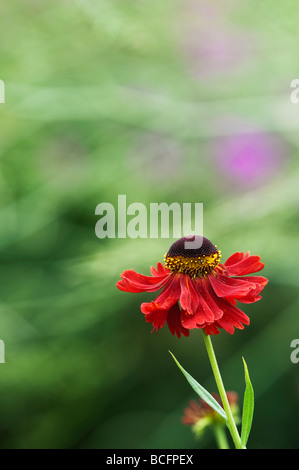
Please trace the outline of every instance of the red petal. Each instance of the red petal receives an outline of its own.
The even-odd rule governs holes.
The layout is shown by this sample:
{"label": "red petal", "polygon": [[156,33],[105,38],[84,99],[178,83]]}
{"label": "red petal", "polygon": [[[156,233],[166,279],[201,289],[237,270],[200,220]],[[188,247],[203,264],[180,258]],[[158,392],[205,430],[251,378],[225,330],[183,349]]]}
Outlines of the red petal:
{"label": "red petal", "polygon": [[162,291],[158,296],[155,301],[155,303],[159,305],[159,308],[169,308],[180,299],[181,292],[180,283],[180,276],[176,275],[172,275],[170,276],[169,276],[168,280]]}
{"label": "red petal", "polygon": [[198,325],[201,326],[205,323],[215,321],[215,317],[213,309],[207,301],[208,297],[207,295],[207,291],[205,288],[205,281],[200,279],[197,285],[197,289],[199,294],[199,307],[197,313],[196,311],[196,315],[198,319]]}
{"label": "red petal", "polygon": [[152,276],[157,277],[155,276],[160,276],[165,275],[170,273],[170,270],[168,268],[164,267],[162,263],[160,262],[158,262],[157,265],[157,269],[152,266],[151,267],[150,269]]}
{"label": "red petal", "polygon": [[249,319],[246,314],[239,309],[227,300],[217,296],[211,286],[207,284],[205,285],[209,286],[210,301],[212,300],[214,303],[222,313],[222,316],[217,319],[214,323],[207,323],[204,327],[207,334],[218,334],[218,328],[224,328],[228,333],[233,334],[235,328],[243,329],[244,328],[243,324],[248,325],[249,323]]}
{"label": "red petal", "polygon": [[250,251],[245,254],[242,252],[236,252],[227,259],[224,264],[226,267],[234,265],[237,263],[238,263],[244,259],[244,258],[248,258],[249,254],[250,256]]}
{"label": "red petal", "polygon": [[217,276],[211,275],[209,277],[210,282],[217,296],[222,297],[229,297],[236,298],[241,297],[247,295],[249,291],[255,289],[256,286],[254,282],[250,282],[251,277],[246,279],[242,278],[241,279],[235,278],[231,278],[226,275],[221,274],[217,274]]}
{"label": "red petal", "polygon": [[173,336],[175,333],[179,339],[182,333],[185,337],[189,336],[189,330],[184,327],[181,322],[181,316],[180,318],[181,313],[178,305],[177,303],[172,307],[171,307],[168,314],[167,321],[169,329]]}
{"label": "red petal", "polygon": [[264,263],[261,262],[259,256],[249,256],[249,252],[245,253],[247,254],[241,253],[236,253],[229,258],[224,264],[226,271],[229,276],[237,276],[244,275],[260,271],[264,268]]}
{"label": "red petal", "polygon": [[189,330],[190,329],[198,328],[200,326],[198,326],[201,319],[198,314],[188,314],[185,310],[181,310],[180,315],[180,320],[182,325]]}
{"label": "red petal", "polygon": [[198,299],[198,308],[193,315],[188,312],[184,311],[181,312],[181,320],[185,328],[191,329],[196,328],[202,328],[205,324],[214,322],[217,319],[221,318],[223,312],[215,302],[210,294],[209,290],[212,290],[209,283],[209,280],[198,278],[195,285],[196,287]]}
{"label": "red petal", "polygon": [[236,299],[240,302],[245,303],[252,303],[257,301],[261,299],[260,293],[267,284],[268,283],[268,279],[264,277],[260,276],[252,276],[250,277],[242,277],[241,279],[247,280],[254,283],[255,284],[255,288],[249,291],[247,295],[238,297],[236,295]]}
{"label": "red petal", "polygon": [[225,300],[218,298],[219,305],[223,311],[223,315],[216,323],[216,325],[226,330],[228,333],[233,334],[235,329],[233,328],[244,329],[244,325],[249,325],[250,321],[247,315],[239,309]]}
{"label": "red petal", "polygon": [[211,335],[218,334],[221,332],[218,329],[215,325],[216,324],[209,324],[211,325],[206,325],[204,328],[204,329],[206,333],[206,334]]}
{"label": "red petal", "polygon": [[222,317],[223,313],[222,309],[219,306],[217,302],[217,296],[216,296],[212,287],[209,281],[209,279],[203,279],[202,278],[201,283],[203,290],[203,296],[206,302],[209,306],[211,311],[212,311],[214,316],[214,320],[217,320]]}
{"label": "red petal", "polygon": [[137,273],[133,270],[126,270],[121,275],[122,280],[117,282],[116,286],[122,291],[131,292],[137,293],[146,291],[151,292],[157,291],[162,288],[167,281],[169,274],[165,274],[160,276],[147,276]]}
{"label": "red petal", "polygon": [[180,286],[180,276],[174,275],[169,278],[169,280],[167,284],[156,300],[149,303],[142,303],[141,308],[142,313],[144,313],[147,322],[152,322],[154,329],[158,332],[159,329],[163,327],[166,321],[172,334],[177,334],[178,338],[182,334],[188,337],[189,331],[181,324],[180,315],[180,310],[177,302],[179,301],[181,291]]}
{"label": "red petal", "polygon": [[188,314],[193,314],[197,311],[199,303],[199,295],[195,287],[195,282],[187,275],[181,275],[181,289],[180,302],[182,309],[187,311]]}
{"label": "red petal", "polygon": [[145,315],[146,322],[154,324],[153,325],[155,331],[158,332],[159,329],[163,327],[167,319],[168,314],[168,310],[159,308],[159,307],[155,302],[152,302],[148,303],[142,303],[141,306],[141,310]]}

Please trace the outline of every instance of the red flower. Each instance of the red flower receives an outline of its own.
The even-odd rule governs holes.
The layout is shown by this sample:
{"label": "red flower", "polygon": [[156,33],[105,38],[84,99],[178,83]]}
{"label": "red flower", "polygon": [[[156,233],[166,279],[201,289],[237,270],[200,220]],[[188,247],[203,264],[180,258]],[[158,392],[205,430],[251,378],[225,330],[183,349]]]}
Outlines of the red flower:
{"label": "red flower", "polygon": [[[252,303],[261,299],[260,294],[268,281],[264,276],[246,276],[264,269],[264,265],[260,260],[260,256],[250,256],[250,253],[236,253],[229,257],[224,264],[220,263],[221,252],[205,237],[194,236],[181,238],[172,245],[165,257],[165,267],[159,262],[156,269],[151,267],[151,277],[139,274],[132,270],[126,270],[121,275],[122,280],[117,282],[117,287],[123,291],[136,293],[162,290],[154,301],[147,303],[142,303],[141,310],[147,322],[151,322],[156,332],[167,323],[172,334],[188,336],[191,328],[204,328],[206,333],[211,335],[219,333],[219,328],[225,329],[228,333],[233,334],[235,328],[243,329],[249,322],[249,317],[236,306],[237,302],[246,303]],[[195,238],[203,242],[200,248],[190,249],[185,249],[185,241],[194,241]]]}
{"label": "red flower", "polygon": [[[182,418],[182,423],[191,426],[197,437],[201,437],[206,429],[207,427],[215,425],[220,424],[224,425],[225,421],[218,413],[207,404],[204,400],[200,399],[199,401],[191,400],[189,403],[188,407],[185,408],[183,417]],[[235,392],[231,391],[226,393],[231,410],[237,425],[240,420],[239,413],[238,400],[238,396]],[[219,404],[223,407],[220,397],[217,393],[212,393],[213,396]]]}
{"label": "red flower", "polygon": [[[200,420],[208,416],[217,421],[222,419],[219,414],[204,401],[205,400],[200,399],[199,402],[192,400],[189,403],[188,407],[185,408],[183,417],[182,418],[182,423],[188,425],[192,425],[196,424]],[[226,392],[229,404],[234,415],[236,415],[238,411],[238,397],[237,393],[233,391],[228,391],[230,392]],[[223,407],[222,402],[220,396],[216,393],[211,394],[219,404]]]}

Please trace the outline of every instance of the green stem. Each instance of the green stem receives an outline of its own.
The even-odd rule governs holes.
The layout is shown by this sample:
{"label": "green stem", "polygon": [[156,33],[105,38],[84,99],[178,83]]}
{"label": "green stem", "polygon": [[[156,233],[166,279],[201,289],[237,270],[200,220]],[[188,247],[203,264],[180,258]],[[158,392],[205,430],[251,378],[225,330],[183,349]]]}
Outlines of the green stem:
{"label": "green stem", "polygon": [[216,441],[219,449],[229,449],[227,438],[224,427],[222,424],[215,424],[213,427],[213,429]]}
{"label": "green stem", "polygon": [[223,405],[225,411],[227,416],[227,420],[226,423],[231,435],[236,448],[237,449],[243,449],[241,441],[231,410],[223,383],[212,344],[210,335],[207,335],[203,328],[202,330],[204,339],[207,351],[214,376],[218,389]]}

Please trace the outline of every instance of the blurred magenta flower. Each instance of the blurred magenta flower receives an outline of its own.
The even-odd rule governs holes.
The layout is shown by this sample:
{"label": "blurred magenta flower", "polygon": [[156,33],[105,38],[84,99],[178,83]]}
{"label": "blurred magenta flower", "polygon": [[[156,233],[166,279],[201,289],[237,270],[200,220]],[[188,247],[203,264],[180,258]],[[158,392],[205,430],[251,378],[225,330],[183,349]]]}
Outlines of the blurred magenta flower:
{"label": "blurred magenta flower", "polygon": [[212,142],[207,151],[209,160],[213,166],[221,175],[221,180],[225,179],[229,184],[233,183],[233,188],[238,189],[247,190],[258,186],[266,182],[277,175],[282,169],[288,154],[288,149],[282,138],[277,135],[268,132],[253,125],[240,125],[235,126],[235,133],[228,132],[228,135],[216,139]]}
{"label": "blurred magenta flower", "polygon": [[243,26],[241,31],[229,17],[235,10],[234,6],[231,1],[231,8],[223,7],[220,2],[211,2],[204,0],[197,2],[191,1],[184,3],[184,10],[178,21],[180,25],[180,30],[184,33],[181,35],[182,53],[186,58],[193,75],[199,78],[204,78],[208,76],[233,72],[236,70],[247,70],[250,59],[254,59],[256,55],[255,37],[251,31],[246,31]]}

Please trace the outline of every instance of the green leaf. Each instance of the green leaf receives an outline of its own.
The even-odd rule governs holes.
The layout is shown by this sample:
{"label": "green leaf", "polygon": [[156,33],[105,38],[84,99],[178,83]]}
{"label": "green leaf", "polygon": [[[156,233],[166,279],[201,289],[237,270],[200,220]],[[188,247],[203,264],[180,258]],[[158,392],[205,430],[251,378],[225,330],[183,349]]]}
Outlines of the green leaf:
{"label": "green leaf", "polygon": [[241,438],[242,446],[246,446],[247,442],[250,432],[252,423],[254,408],[254,393],[252,385],[250,379],[247,366],[245,361],[243,357],[242,357],[244,365],[245,379],[246,388],[245,389],[243,405],[242,423]]}
{"label": "green leaf", "polygon": [[209,392],[205,389],[182,367],[173,354],[169,351],[175,362],[181,371],[182,372],[193,389],[204,401],[226,420],[228,419],[224,410]]}

